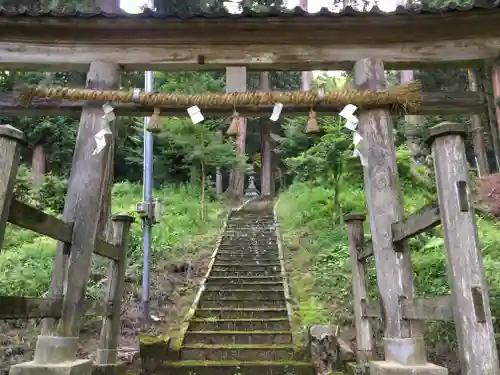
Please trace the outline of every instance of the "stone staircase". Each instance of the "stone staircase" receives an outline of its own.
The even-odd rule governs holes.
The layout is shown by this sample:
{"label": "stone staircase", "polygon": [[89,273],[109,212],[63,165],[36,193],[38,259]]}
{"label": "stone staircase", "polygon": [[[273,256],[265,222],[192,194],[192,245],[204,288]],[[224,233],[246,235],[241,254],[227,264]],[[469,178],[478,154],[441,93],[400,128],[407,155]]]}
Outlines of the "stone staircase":
{"label": "stone staircase", "polygon": [[233,212],[229,218],[226,228],[205,282],[202,287],[183,337],[172,360],[172,356],[153,372],[156,374],[193,375],[311,375],[313,371],[311,362],[293,342],[285,291],[285,287],[276,236],[272,202],[256,201],[248,204],[243,210]]}

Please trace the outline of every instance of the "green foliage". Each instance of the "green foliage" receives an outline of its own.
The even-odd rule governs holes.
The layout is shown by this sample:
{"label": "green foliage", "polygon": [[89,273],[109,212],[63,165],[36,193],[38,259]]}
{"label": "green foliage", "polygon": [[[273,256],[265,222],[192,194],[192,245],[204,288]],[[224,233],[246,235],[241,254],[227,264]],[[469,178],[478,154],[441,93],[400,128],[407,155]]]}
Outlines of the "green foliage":
{"label": "green foliage", "polygon": [[[153,266],[161,260],[176,260],[193,258],[199,250],[210,243],[220,223],[220,218],[223,207],[219,201],[207,201],[207,215],[202,221],[200,217],[200,187],[185,185],[175,186],[171,185],[158,189],[155,193],[164,208],[164,213],[159,223],[153,228],[152,251],[152,262]],[[7,229],[6,238],[0,256],[0,295],[42,296],[48,289],[52,271],[52,263],[55,252],[56,242],[28,231],[9,225]],[[142,186],[129,183],[119,183],[114,186],[113,195],[113,212],[124,212],[135,215],[135,203],[142,199]],[[142,232],[140,219],[132,227],[128,255],[127,274],[139,280],[142,269]],[[65,196],[57,190],[66,185],[66,181],[57,181],[47,182],[47,186],[40,190],[45,192],[37,195],[37,191],[29,187],[24,172],[20,176],[18,186],[20,197],[39,207],[48,199],[50,188],[60,198]],[[100,286],[90,284],[89,292],[92,296],[100,291]]]}

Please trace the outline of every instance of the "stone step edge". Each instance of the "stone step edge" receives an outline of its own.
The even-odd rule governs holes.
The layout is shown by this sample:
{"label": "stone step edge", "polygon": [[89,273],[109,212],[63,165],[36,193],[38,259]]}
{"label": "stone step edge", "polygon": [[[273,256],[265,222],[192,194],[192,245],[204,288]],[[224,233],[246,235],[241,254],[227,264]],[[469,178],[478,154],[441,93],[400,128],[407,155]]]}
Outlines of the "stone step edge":
{"label": "stone step edge", "polygon": [[214,331],[205,330],[203,331],[187,331],[186,334],[221,335],[249,335],[247,336],[254,335],[285,335],[292,334],[291,330],[285,331],[278,331],[266,330],[258,331],[260,330],[252,331],[235,331],[231,330],[227,331],[228,330]]}
{"label": "stone step edge", "polygon": [[192,322],[272,322],[285,321],[289,321],[289,319],[287,318],[268,318],[264,319],[254,318],[227,318],[223,319],[205,318],[206,319],[200,318],[194,318],[189,321]]}
{"label": "stone step edge", "polygon": [[282,276],[280,275],[276,275],[278,276],[249,276],[245,277],[235,276],[209,276],[208,279],[224,280],[231,279],[253,279],[258,280],[267,279],[271,279],[275,278],[282,279]]}
{"label": "stone step edge", "polygon": [[[249,285],[258,287],[259,286],[270,286],[270,285],[274,286],[283,287],[283,283],[282,281],[278,281],[272,282],[273,281],[267,282],[257,282],[249,281],[251,282],[246,282],[245,285]],[[229,284],[230,286],[235,285],[242,284],[240,283],[229,283],[224,285],[226,286]],[[211,279],[209,276],[207,279],[207,282],[211,280]],[[220,285],[219,285],[217,286],[222,286]]]}
{"label": "stone step edge", "polygon": [[289,349],[295,351],[298,349],[296,345],[292,344],[192,344],[184,345],[183,343],[181,349],[218,349],[224,350],[222,349],[255,350],[261,350],[284,349]]}
{"label": "stone step edge", "polygon": [[[254,292],[252,293],[258,292],[265,293],[269,293],[269,290],[255,289],[224,289],[216,288],[216,285],[208,287],[203,291],[218,292],[225,292],[223,293],[230,292]],[[281,291],[279,290],[274,290],[277,291]]]}
{"label": "stone step edge", "polygon": [[275,366],[280,367],[287,366],[308,367],[312,367],[312,363],[308,362],[290,361],[240,361],[236,360],[218,361],[207,361],[185,360],[180,361],[170,361],[162,365],[168,367],[201,366],[205,367],[220,366],[229,366],[227,367],[238,366],[240,367],[245,366],[254,366],[258,367],[265,366]]}
{"label": "stone step edge", "polygon": [[283,311],[287,311],[287,309],[285,308],[233,308],[221,308],[216,307],[212,308],[197,308],[198,311],[211,311],[215,310],[220,311],[236,311],[241,312],[239,311],[252,312],[272,311],[274,312]]}

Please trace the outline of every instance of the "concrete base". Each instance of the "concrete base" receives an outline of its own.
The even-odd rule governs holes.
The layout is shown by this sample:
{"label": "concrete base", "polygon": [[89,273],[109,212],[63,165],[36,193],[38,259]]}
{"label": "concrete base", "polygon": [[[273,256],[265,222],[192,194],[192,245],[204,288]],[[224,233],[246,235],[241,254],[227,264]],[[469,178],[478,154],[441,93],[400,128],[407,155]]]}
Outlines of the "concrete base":
{"label": "concrete base", "polygon": [[94,364],[92,375],[122,375],[126,373],[127,369],[127,364],[123,362],[121,362],[114,364],[104,365]]}
{"label": "concrete base", "polygon": [[448,371],[446,368],[435,365],[430,363],[419,365],[403,365],[395,362],[379,361],[370,362],[370,375],[448,375]]}
{"label": "concrete base", "polygon": [[425,345],[423,337],[413,337],[409,338],[383,338],[384,346],[385,360],[388,362],[394,362],[406,365],[424,365],[427,363],[426,356]]}
{"label": "concrete base", "polygon": [[93,363],[89,360],[75,360],[75,361],[56,364],[38,364],[34,362],[30,362],[22,363],[17,365],[11,366],[9,375],[92,375]]}
{"label": "concrete base", "polygon": [[79,341],[79,337],[68,337],[48,336],[38,335],[34,359],[34,363],[41,364],[56,364],[75,360]]}

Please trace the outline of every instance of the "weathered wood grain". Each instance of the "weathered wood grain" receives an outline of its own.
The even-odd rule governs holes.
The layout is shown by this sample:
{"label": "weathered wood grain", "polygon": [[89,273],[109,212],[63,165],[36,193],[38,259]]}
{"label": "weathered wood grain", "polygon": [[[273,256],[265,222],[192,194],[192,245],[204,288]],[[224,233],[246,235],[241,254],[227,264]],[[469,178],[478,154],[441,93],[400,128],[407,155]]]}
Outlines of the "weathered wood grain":
{"label": "weathered wood grain", "polygon": [[[420,105],[415,114],[431,115],[483,113],[485,109],[479,94],[474,92],[423,92]],[[16,105],[13,93],[0,93],[0,114],[16,116],[20,115],[33,116],[44,116],[61,115],[72,117],[79,117],[83,108],[93,104],[89,103],[55,100],[45,100],[34,98],[32,104],[27,107]],[[116,116],[146,116],[151,115],[152,109],[138,104],[114,103],[115,112]],[[268,117],[272,112],[274,106],[237,106],[236,109],[240,115],[247,117]],[[230,117],[235,109],[232,105],[225,107],[200,108],[205,117]],[[310,110],[310,106],[292,105],[285,105],[282,110],[282,115],[299,115],[306,116]],[[160,116],[187,116],[187,108],[169,107],[162,107]],[[314,108],[318,115],[338,114],[343,107],[327,105],[319,105]]]}
{"label": "weathered wood grain", "polygon": [[73,226],[71,223],[66,223],[63,221],[36,208],[14,199],[11,205],[8,221],[13,224],[18,226],[24,228],[65,243],[71,243],[72,238]]}
{"label": "weathered wood grain", "polygon": [[500,371],[487,289],[480,252],[473,206],[468,185],[468,163],[466,158],[464,137],[466,133],[463,125],[446,122],[431,128],[429,141],[432,145],[432,151],[447,260],[449,282],[452,292],[462,374],[470,375],[492,374],[499,375]]}
{"label": "weathered wood grain", "polygon": [[97,238],[95,242],[94,253],[101,256],[111,260],[116,261],[120,260],[121,252],[121,251],[120,247],[109,243],[103,239],[99,238]]}
{"label": "weathered wood grain", "polygon": [[[377,281],[381,299],[384,323],[384,338],[399,338],[419,335],[418,323],[403,320],[399,302],[400,298],[413,299],[413,279],[410,253],[404,241],[394,245],[392,239],[392,223],[397,222],[403,219],[403,208],[400,198],[401,194],[393,138],[393,128],[392,121],[387,111],[382,110],[360,111],[358,129],[363,140],[360,144],[360,150],[367,164],[363,166],[366,196],[377,275]],[[376,90],[383,89],[385,84],[384,68],[381,61],[373,59],[364,59],[357,62],[354,67],[354,82],[358,90]]]}
{"label": "weathered wood grain", "polygon": [[347,225],[349,251],[350,255],[351,265],[353,304],[353,308],[355,317],[356,333],[356,349],[357,347],[356,358],[358,363],[365,363],[373,358],[374,352],[373,332],[370,320],[363,316],[363,301],[366,301],[368,295],[366,285],[366,271],[364,261],[359,261],[359,249],[363,247],[364,236],[363,231],[363,222],[365,219],[365,214],[358,214],[352,213],[344,216],[344,220]]}
{"label": "weathered wood grain", "polygon": [[392,236],[393,242],[397,242],[405,240],[424,232],[440,224],[441,220],[438,202],[433,202],[406,217],[404,220],[392,224]]}
{"label": "weathered wood grain", "polygon": [[113,244],[118,248],[120,252],[118,260],[110,263],[108,275],[108,284],[105,297],[104,299],[106,303],[112,303],[113,308],[110,315],[104,318],[101,332],[99,349],[96,358],[96,363],[103,365],[113,364],[117,362],[117,348],[120,329],[120,318],[122,301],[125,284],[125,275],[127,262],[126,257],[128,246],[129,234],[130,226],[134,220],[131,216],[125,215],[115,215],[113,218]]}
{"label": "weathered wood grain", "polygon": [[[0,296],[0,319],[28,319],[51,318],[60,318],[62,310],[63,303],[62,299],[8,296]],[[84,312],[86,315],[103,316],[109,315],[112,311],[113,307],[113,303],[107,302],[103,303],[98,301],[86,300],[84,304]]]}
{"label": "weathered wood grain", "polygon": [[373,256],[373,244],[371,239],[370,239],[365,242],[361,244],[361,246],[358,250],[358,259],[359,261],[363,261],[372,256]]}
{"label": "weathered wood grain", "polygon": [[[74,223],[71,252],[68,259],[67,272],[68,276],[65,280],[63,273],[53,274],[50,296],[62,296],[62,291],[65,290],[62,316],[57,327],[56,335],[74,337],[78,335],[81,319],[81,314],[89,272],[90,263],[95,243],[100,212],[100,208],[103,197],[103,183],[106,164],[109,150],[109,145],[97,155],[93,155],[95,147],[94,135],[103,128],[102,115],[102,109],[92,108],[86,108],[82,112],[66,199],[63,214],[64,220]],[[119,81],[119,66],[114,63],[99,61],[95,61],[91,64],[87,77],[87,88],[104,89],[116,89]],[[59,245],[56,254],[55,264],[60,267],[64,256],[64,249]],[[49,325],[44,327],[44,334],[50,334],[53,328]]]}
{"label": "weathered wood grain", "polygon": [[[496,57],[500,48],[499,13],[497,9],[480,12],[452,12],[411,16],[396,15],[383,17],[375,14],[363,15],[361,23],[359,17],[254,17],[235,20],[215,18],[175,20],[128,18],[106,19],[78,17],[0,17],[0,30],[3,36],[0,45],[0,67],[6,69],[31,70],[35,69],[63,71],[80,69],[85,71],[89,64],[103,56],[122,65],[125,69],[137,71],[150,70],[222,70],[229,66],[245,66],[250,69],[271,70],[343,70],[352,68],[352,63],[368,56],[385,61],[388,69],[399,69],[420,67],[427,64],[457,61],[467,65]],[[331,35],[343,35],[332,39]]]}
{"label": "weathered wood grain", "polygon": [[403,316],[407,319],[430,321],[434,320],[447,321],[454,321],[453,302],[452,296],[438,296],[440,297],[425,298],[421,298],[410,301],[402,300],[402,306]]}
{"label": "weathered wood grain", "polygon": [[19,165],[21,148],[25,140],[23,133],[9,125],[0,125],[0,249],[1,249],[4,237],[6,225],[8,220],[12,200],[14,185],[16,178]]}

